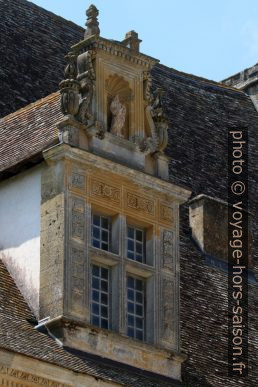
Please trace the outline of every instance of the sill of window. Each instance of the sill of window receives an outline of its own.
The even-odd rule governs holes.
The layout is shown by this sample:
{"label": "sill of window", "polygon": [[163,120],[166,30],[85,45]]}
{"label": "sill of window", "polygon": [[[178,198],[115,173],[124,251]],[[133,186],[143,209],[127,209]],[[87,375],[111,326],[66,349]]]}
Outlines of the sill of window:
{"label": "sill of window", "polygon": [[149,278],[150,277],[155,273],[155,269],[153,267],[146,264],[142,263],[126,258],[125,260],[126,264],[126,271],[133,274],[138,275],[145,278]]}
{"label": "sill of window", "polygon": [[90,259],[100,263],[105,263],[105,262],[111,265],[115,265],[119,262],[120,258],[120,256],[119,255],[112,252],[103,250],[92,246],[90,246],[89,249],[89,253]]}

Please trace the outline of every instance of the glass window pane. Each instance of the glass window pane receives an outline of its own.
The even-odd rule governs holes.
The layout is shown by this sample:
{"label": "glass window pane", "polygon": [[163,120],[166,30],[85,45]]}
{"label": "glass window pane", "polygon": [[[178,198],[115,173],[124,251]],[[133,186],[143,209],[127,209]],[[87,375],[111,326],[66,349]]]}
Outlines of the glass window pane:
{"label": "glass window pane", "polygon": [[99,226],[100,226],[100,216],[96,215],[93,215],[93,224]]}
{"label": "glass window pane", "polygon": [[101,293],[101,302],[102,304],[107,305],[108,303],[108,295],[105,293]]}
{"label": "glass window pane", "polygon": [[99,282],[99,279],[95,277],[93,277],[92,280],[92,288],[95,289],[99,289],[99,284],[100,286]]}
{"label": "glass window pane", "polygon": [[143,231],[141,230],[136,230],[136,239],[137,241],[141,241],[142,243],[143,239]]}
{"label": "glass window pane", "polygon": [[127,279],[127,286],[130,288],[134,289],[134,279],[135,278],[129,277]]}
{"label": "glass window pane", "polygon": [[143,246],[141,243],[137,242],[136,245],[136,252],[140,254],[142,254]]}
{"label": "glass window pane", "polygon": [[108,229],[109,227],[108,228],[109,224],[109,219],[105,217],[101,217],[101,224],[102,228]]}
{"label": "glass window pane", "polygon": [[95,301],[99,302],[99,292],[95,290],[93,290],[92,293],[92,300]]}
{"label": "glass window pane", "polygon": [[136,317],[136,328],[143,329],[143,319],[138,317]]}
{"label": "glass window pane", "polygon": [[109,269],[107,268],[96,265],[92,265],[91,271],[92,275],[91,303],[91,320],[92,324],[103,327],[104,328],[108,328],[109,324],[109,296],[108,292],[109,284],[108,280],[109,278]]}
{"label": "glass window pane", "polygon": [[128,302],[128,313],[134,313],[134,303]]}
{"label": "glass window pane", "polygon": [[98,227],[94,226],[93,227],[93,237],[97,239],[100,239],[100,229]]}
{"label": "glass window pane", "polygon": [[108,320],[106,319],[101,319],[101,327],[105,329],[108,329]]}
{"label": "glass window pane", "polygon": [[136,289],[141,291],[143,287],[143,281],[136,279]]}
{"label": "glass window pane", "polygon": [[136,308],[136,315],[141,316],[142,316],[143,312],[143,309],[142,305],[138,305],[137,303]]}
{"label": "glass window pane", "polygon": [[108,269],[102,267],[101,270],[101,277],[105,279],[108,279]]}
{"label": "glass window pane", "polygon": [[102,280],[101,283],[101,290],[107,292],[108,290],[108,282],[106,280]]}
{"label": "glass window pane", "polygon": [[134,228],[128,227],[128,238],[134,239]]}
{"label": "glass window pane", "polygon": [[136,338],[140,340],[144,340],[144,317],[145,319],[144,312],[144,281],[140,279],[129,276],[127,278],[127,325],[128,335],[134,335],[130,337]]}
{"label": "glass window pane", "polygon": [[95,265],[93,265],[92,268],[92,272],[93,276],[99,276],[99,268],[100,270],[99,266]]}
{"label": "glass window pane", "polygon": [[134,260],[134,253],[130,251],[127,252],[127,257],[130,259]]}
{"label": "glass window pane", "polygon": [[99,315],[99,304],[95,303],[93,303],[92,306],[92,313],[98,315]]}
{"label": "glass window pane", "polygon": [[108,308],[105,306],[101,306],[101,316],[107,318],[108,316]]}
{"label": "glass window pane", "polygon": [[129,239],[128,242],[128,250],[132,251],[133,253],[134,251],[134,241]]}
{"label": "glass window pane", "polygon": [[129,314],[128,317],[128,326],[134,326],[134,316]]}
{"label": "glass window pane", "polygon": [[142,255],[136,254],[136,260],[137,262],[141,262],[142,263],[143,262],[143,258]]}
{"label": "glass window pane", "polygon": [[130,289],[128,289],[128,300],[130,300],[134,301],[134,291]]}
{"label": "glass window pane", "polygon": [[95,316],[92,316],[92,324],[98,326],[99,326],[100,320],[99,321],[99,317]]}
{"label": "glass window pane", "polygon": [[108,242],[108,232],[107,231],[103,231],[102,229],[102,236],[101,237],[102,241],[107,242]]}
{"label": "glass window pane", "polygon": [[103,242],[101,244],[101,249],[106,250],[104,251],[108,251],[108,244]]}
{"label": "glass window pane", "polygon": [[139,330],[136,330],[136,338],[140,340],[143,340],[143,331]]}
{"label": "glass window pane", "polygon": [[134,337],[134,329],[129,327],[128,326],[127,333],[129,337]]}
{"label": "glass window pane", "polygon": [[138,303],[142,303],[143,301],[142,293],[140,292],[136,292],[136,300]]}
{"label": "glass window pane", "polygon": [[100,248],[100,244],[99,240],[93,239],[92,244],[94,247],[99,248]]}

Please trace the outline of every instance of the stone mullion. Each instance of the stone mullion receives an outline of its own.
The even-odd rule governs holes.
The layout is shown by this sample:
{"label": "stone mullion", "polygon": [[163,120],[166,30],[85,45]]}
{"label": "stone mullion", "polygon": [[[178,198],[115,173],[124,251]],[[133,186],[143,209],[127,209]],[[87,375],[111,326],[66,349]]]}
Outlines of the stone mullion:
{"label": "stone mullion", "polygon": [[180,252],[179,248],[180,244],[180,222],[179,211],[179,207],[178,203],[175,207],[175,266],[174,264],[175,270],[174,286],[175,290],[174,295],[175,307],[174,316],[175,324],[174,324],[176,332],[175,331],[176,348],[175,348],[178,352],[180,349]]}
{"label": "stone mullion", "polygon": [[66,202],[66,230],[65,234],[66,254],[65,277],[65,298],[64,302],[65,306],[65,314],[79,318],[79,319],[88,320],[89,312],[89,308],[87,300],[88,292],[87,288],[88,280],[88,268],[87,239],[87,219],[88,209],[84,198],[70,194],[68,194]]}
{"label": "stone mullion", "polygon": [[161,298],[160,300],[161,295],[160,286],[161,288],[160,271],[160,259],[161,261],[160,252],[160,239],[161,238],[157,237],[158,233],[156,229],[159,226],[155,225],[154,228],[154,236],[155,234],[154,241],[155,245],[154,246],[154,251],[153,249],[155,256],[154,255],[155,277],[155,288],[154,309],[154,325],[153,340],[154,344],[158,344],[159,343],[160,335],[160,321],[161,315],[160,317]]}
{"label": "stone mullion", "polygon": [[120,309],[119,328],[119,332],[122,334],[126,334],[126,270],[125,266],[126,248],[126,241],[127,229],[126,216],[124,215],[120,215],[120,237],[121,235],[120,244],[120,253],[121,261],[119,270],[120,272],[119,286],[120,292],[119,290],[120,296]]}
{"label": "stone mullion", "polygon": [[86,205],[86,220],[85,218],[86,224],[86,245],[85,243],[86,249],[86,254],[85,258],[87,263],[87,271],[85,276],[86,286],[86,303],[87,315],[86,319],[89,324],[91,316],[90,307],[91,285],[91,276],[90,263],[89,248],[91,245],[91,214],[92,210],[91,208],[91,204],[87,202]]}

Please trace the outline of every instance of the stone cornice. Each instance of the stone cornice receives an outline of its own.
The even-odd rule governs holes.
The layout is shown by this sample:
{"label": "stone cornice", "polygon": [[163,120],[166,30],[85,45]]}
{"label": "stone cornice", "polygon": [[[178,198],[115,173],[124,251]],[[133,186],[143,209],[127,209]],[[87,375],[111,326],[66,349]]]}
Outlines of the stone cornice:
{"label": "stone cornice", "polygon": [[187,189],[166,181],[139,171],[135,170],[123,165],[119,164],[86,151],[76,148],[74,148],[66,144],[59,144],[44,151],[43,154],[44,159],[49,163],[64,159],[71,160],[80,163],[82,162],[103,170],[116,173],[122,176],[132,179],[135,183],[145,187],[148,189],[160,192],[174,198],[181,204],[188,200],[191,194],[191,191]]}
{"label": "stone cornice", "polygon": [[117,57],[120,57],[129,62],[135,65],[138,65],[148,70],[150,70],[155,64],[159,63],[159,60],[149,56],[132,50],[121,43],[116,41],[109,40],[102,37],[95,35],[93,35],[88,38],[71,47],[72,51],[78,54],[85,51],[90,50],[97,50],[95,51],[101,50],[105,52],[110,55],[113,55]]}

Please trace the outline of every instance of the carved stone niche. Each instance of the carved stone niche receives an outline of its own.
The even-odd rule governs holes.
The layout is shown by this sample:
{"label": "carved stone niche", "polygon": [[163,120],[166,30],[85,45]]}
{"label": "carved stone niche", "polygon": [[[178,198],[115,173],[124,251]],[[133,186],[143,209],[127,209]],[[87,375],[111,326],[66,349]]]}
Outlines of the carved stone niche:
{"label": "carved stone niche", "polygon": [[113,134],[126,139],[129,139],[130,118],[131,106],[130,104],[132,96],[132,93],[130,89],[129,84],[123,77],[116,74],[113,74],[108,77],[105,82],[107,118],[107,131]]}

